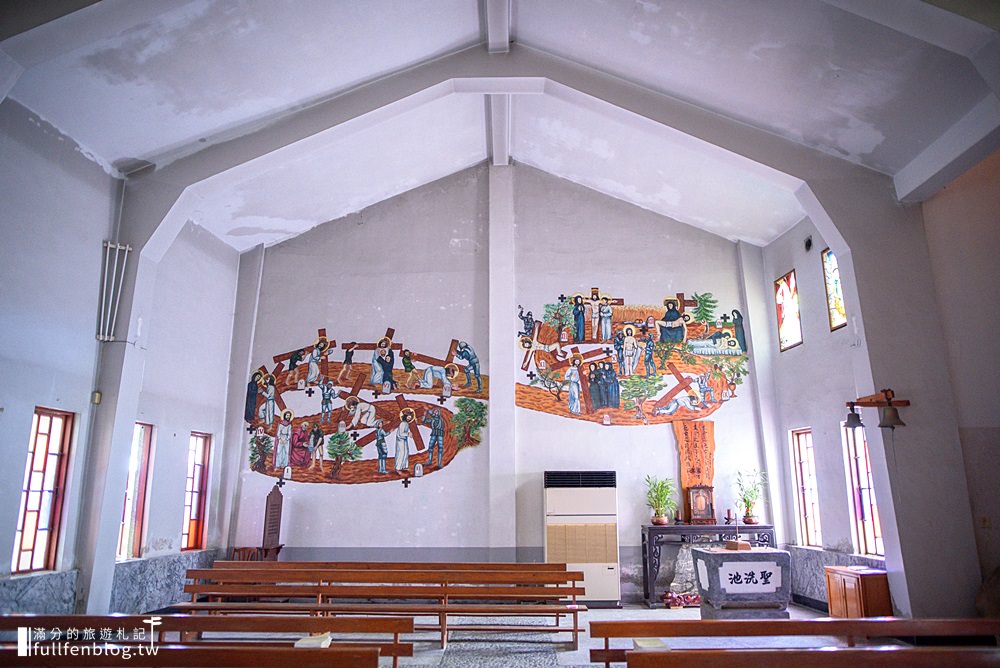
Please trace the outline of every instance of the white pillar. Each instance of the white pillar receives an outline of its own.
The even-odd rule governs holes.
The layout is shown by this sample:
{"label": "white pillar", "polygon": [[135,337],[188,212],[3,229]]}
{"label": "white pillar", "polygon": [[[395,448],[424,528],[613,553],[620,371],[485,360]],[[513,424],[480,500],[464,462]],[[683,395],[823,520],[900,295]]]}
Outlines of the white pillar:
{"label": "white pillar", "polygon": [[514,217],[513,172],[512,167],[490,165],[489,170],[489,276],[490,350],[489,452],[489,545],[491,549],[516,547],[516,532],[515,479],[516,469],[515,426],[515,370],[518,364],[515,334],[518,328],[516,313],[514,251],[515,223]]}

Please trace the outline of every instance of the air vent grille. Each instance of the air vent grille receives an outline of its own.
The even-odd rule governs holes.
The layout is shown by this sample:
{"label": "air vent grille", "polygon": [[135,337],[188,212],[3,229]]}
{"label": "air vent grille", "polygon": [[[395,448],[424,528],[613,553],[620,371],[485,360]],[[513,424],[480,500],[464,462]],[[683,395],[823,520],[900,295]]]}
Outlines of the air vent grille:
{"label": "air vent grille", "polygon": [[544,488],[579,488],[616,487],[616,471],[545,471],[544,476]]}

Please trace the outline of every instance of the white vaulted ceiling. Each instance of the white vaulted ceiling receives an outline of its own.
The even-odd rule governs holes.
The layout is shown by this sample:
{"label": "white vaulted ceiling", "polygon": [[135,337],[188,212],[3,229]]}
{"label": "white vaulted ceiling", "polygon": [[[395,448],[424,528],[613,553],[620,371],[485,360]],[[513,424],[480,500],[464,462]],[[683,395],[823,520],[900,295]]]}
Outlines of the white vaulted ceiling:
{"label": "white vaulted ceiling", "polygon": [[805,215],[793,195],[800,181],[600,99],[586,84],[573,88],[535,70],[562,68],[586,82],[613,80],[636,85],[648,94],[686,103],[893,177],[900,200],[920,201],[1000,145],[1000,41],[996,30],[918,0],[873,3],[862,0],[316,0],[191,0],[64,2],[81,8],[34,27],[24,15],[0,44],[0,91],[75,142],[80,150],[115,176],[147,161],[160,169],[234,138],[249,137],[316,109],[336,109],[341,120],[263,151],[192,184],[185,215],[240,250],[281,240],[492,157],[498,163],[510,158],[727,238],[767,244]]}

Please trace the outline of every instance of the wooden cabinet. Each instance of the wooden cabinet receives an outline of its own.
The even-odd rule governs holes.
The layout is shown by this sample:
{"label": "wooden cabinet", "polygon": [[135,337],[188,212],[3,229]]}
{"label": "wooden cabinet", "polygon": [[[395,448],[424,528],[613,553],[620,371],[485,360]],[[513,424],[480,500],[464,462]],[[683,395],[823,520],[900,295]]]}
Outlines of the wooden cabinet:
{"label": "wooden cabinet", "polygon": [[886,572],[882,570],[864,567],[851,567],[827,566],[825,570],[829,609],[829,616],[834,617],[862,617],[885,616],[893,614]]}

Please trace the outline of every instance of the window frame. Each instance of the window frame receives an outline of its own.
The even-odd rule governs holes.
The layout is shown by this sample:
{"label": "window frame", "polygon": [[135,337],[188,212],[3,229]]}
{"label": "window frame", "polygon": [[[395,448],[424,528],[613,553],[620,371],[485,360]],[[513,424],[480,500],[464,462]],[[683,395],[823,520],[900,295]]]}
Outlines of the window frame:
{"label": "window frame", "polygon": [[[61,534],[66,481],[75,421],[75,413],[36,406],[33,414],[31,432],[25,464],[25,476],[22,482],[21,497],[11,559],[11,575],[55,570]],[[45,442],[46,455],[39,471],[34,470],[42,416],[50,420]],[[34,537],[28,550],[24,549],[24,529],[29,512],[37,513],[34,525]],[[40,530],[48,533],[43,562],[39,567],[34,566]],[[56,420],[62,421],[59,447],[55,453],[51,452],[52,423]],[[51,493],[47,528],[39,530],[44,493]],[[51,489],[45,490],[46,473],[54,454],[56,458]],[[30,495],[36,490],[39,494],[38,509],[34,511],[29,509]],[[37,490],[31,489],[31,479],[34,472],[40,473],[41,487]],[[25,552],[31,553],[28,568],[21,568],[19,565]]]}
{"label": "window frame", "polygon": [[[822,547],[822,534],[819,510],[819,500],[812,429],[808,428],[792,429],[789,434],[793,474],[793,480],[796,487],[796,509],[798,537],[801,545],[811,547]],[[808,464],[809,472],[803,471],[803,464]],[[803,443],[807,439],[809,443]]]}
{"label": "window frame", "polygon": [[[204,549],[206,522],[205,514],[209,466],[212,438],[208,433],[192,431],[189,439],[188,465],[185,483],[184,520],[182,527],[182,540],[181,551]],[[196,439],[201,439],[203,443],[201,462],[195,461],[196,449]],[[194,508],[198,509],[196,515],[190,511]]]}
{"label": "window frame", "polygon": [[[884,537],[881,527],[881,522],[871,465],[871,455],[863,427],[851,428],[844,425],[842,429],[844,444],[845,464],[852,503],[851,504],[852,524],[856,550],[860,554],[868,556],[885,557]],[[857,431],[861,431],[860,451],[858,445]],[[862,476],[867,485],[862,487]]]}
{"label": "window frame", "polygon": [[[128,507],[128,487],[132,479],[131,463],[132,453],[130,449],[130,464],[129,476],[126,483],[125,497],[123,501],[123,514],[119,532],[119,539],[116,551],[116,561],[121,561],[133,558],[140,558],[145,526],[145,511],[147,499],[149,464],[152,448],[154,425],[136,421],[135,428],[144,428],[144,433],[139,458],[138,469],[135,476],[136,488],[133,492],[133,506],[131,516],[126,518],[126,511]],[[128,524],[131,520],[131,541],[126,554],[122,555],[122,542],[128,534]],[[133,448],[135,442],[133,437]]]}

